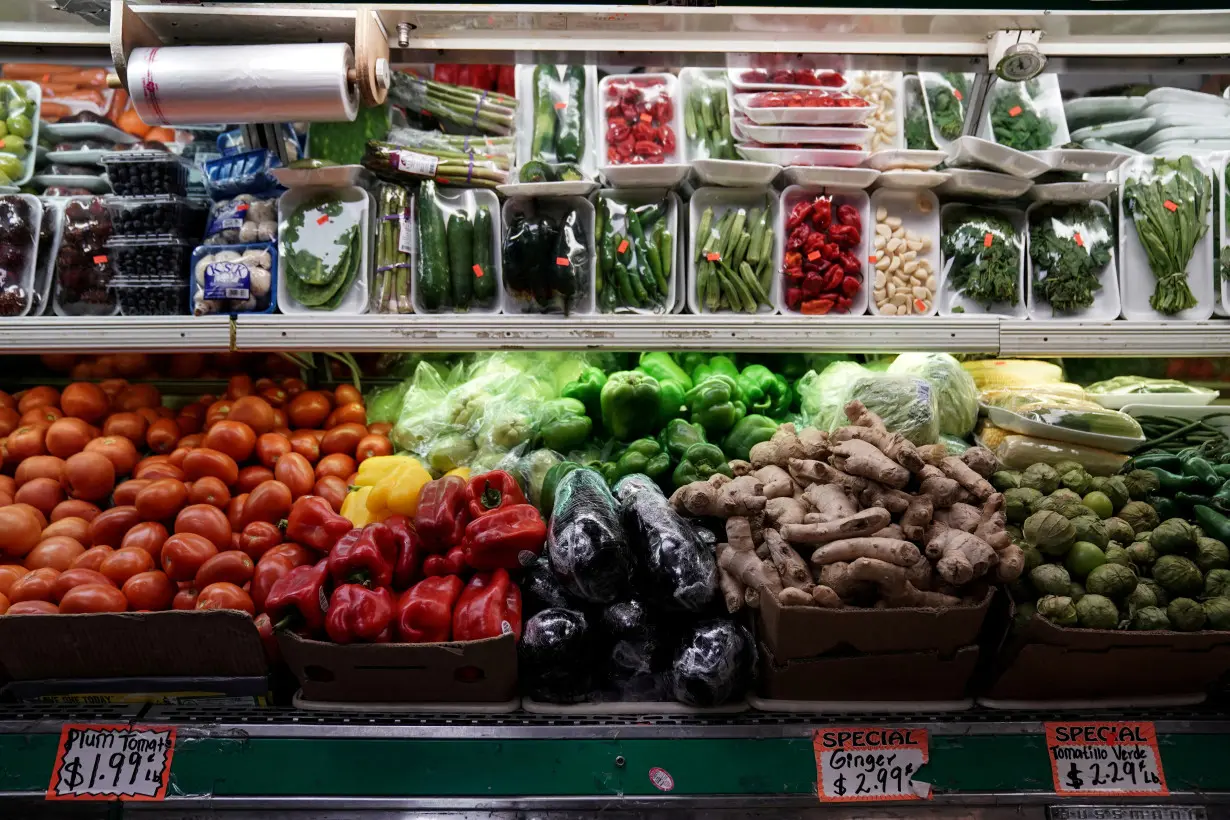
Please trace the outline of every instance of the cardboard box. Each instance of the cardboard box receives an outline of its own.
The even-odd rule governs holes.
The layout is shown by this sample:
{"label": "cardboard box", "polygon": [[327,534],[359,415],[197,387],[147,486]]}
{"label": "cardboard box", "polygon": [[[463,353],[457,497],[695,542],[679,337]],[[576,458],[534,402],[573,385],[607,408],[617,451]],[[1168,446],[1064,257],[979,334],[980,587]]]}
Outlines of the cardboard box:
{"label": "cardboard box", "polygon": [[849,608],[831,609],[801,606],[783,607],[772,595],[762,595],[757,617],[758,634],[779,663],[792,660],[806,660],[837,651],[851,651],[864,654],[903,652],[938,652],[949,657],[961,648],[976,644],[994,594],[992,588],[980,604],[942,609],[922,608],[876,609]]}
{"label": "cardboard box", "polygon": [[249,616],[235,611],[172,611],[163,612],[30,615],[0,618],[0,663],[10,680],[19,681],[77,678],[242,677],[266,677],[269,671],[258,632]]}
{"label": "cardboard box", "polygon": [[884,653],[821,657],[780,661],[762,641],[760,647],[762,667],[758,690],[762,697],[777,700],[813,701],[897,701],[908,702],[961,700],[967,696],[968,685],[977,665],[980,649],[976,646],[964,646],[951,653],[937,651]]}
{"label": "cardboard box", "polygon": [[4,687],[3,693],[19,701],[49,703],[69,703],[86,705],[107,704],[127,704],[184,705],[205,702],[215,705],[238,706],[263,706],[268,704],[269,680],[262,677],[188,678],[175,677],[35,680],[13,682]]}
{"label": "cardboard box", "polygon": [[432,644],[359,644],[341,645],[302,638],[292,633],[279,633],[279,644],[284,658],[299,681],[304,698],[315,701],[383,703],[488,703],[509,701],[517,696],[517,659],[516,640],[511,633],[483,640]]}
{"label": "cardboard box", "polygon": [[984,696],[993,699],[1038,701],[1179,695],[1202,693],[1230,670],[1230,633],[1209,631],[1197,632],[1099,630],[1060,627],[1035,614],[1024,629],[1007,637],[995,662],[997,674]]}

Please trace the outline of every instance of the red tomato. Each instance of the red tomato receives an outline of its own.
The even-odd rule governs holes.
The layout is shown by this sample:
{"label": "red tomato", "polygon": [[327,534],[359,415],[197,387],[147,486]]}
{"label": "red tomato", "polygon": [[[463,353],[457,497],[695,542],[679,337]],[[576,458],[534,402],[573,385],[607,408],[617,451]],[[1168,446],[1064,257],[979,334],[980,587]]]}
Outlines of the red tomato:
{"label": "red tomato", "polygon": [[29,458],[46,454],[45,440],[47,427],[39,425],[30,425],[26,424],[13,431],[5,440],[5,447],[8,460],[19,462]]}
{"label": "red tomato", "polygon": [[365,425],[366,421],[366,411],[361,403],[348,403],[339,405],[331,414],[326,423],[326,427],[334,427],[350,423]]}
{"label": "red tomato", "polygon": [[289,399],[289,395],[283,388],[275,386],[267,386],[260,390],[260,397],[273,407],[275,410],[282,407]]}
{"label": "red tomato", "polygon": [[80,452],[69,457],[66,461],[65,467],[64,484],[72,497],[91,502],[101,501],[110,495],[115,485],[115,468],[111,461],[102,454],[95,452]]}
{"label": "red tomato", "polygon": [[104,436],[121,436],[130,440],[134,445],[143,446],[146,441],[146,435],[149,425],[139,414],[131,412],[113,414],[106,419],[103,425],[102,430]]}
{"label": "red tomato", "polygon": [[280,458],[292,452],[292,446],[290,440],[286,437],[276,433],[267,433],[260,436],[256,444],[256,453],[259,460],[266,468],[273,469]]}
{"label": "red tomato", "polygon": [[167,529],[163,524],[155,521],[146,521],[136,525],[125,534],[120,544],[120,548],[139,548],[148,552],[156,565],[159,563],[163,544],[169,536]]}
{"label": "red tomato", "polygon": [[8,505],[0,508],[0,553],[9,558],[21,559],[34,549],[40,540],[43,527],[34,512],[25,506]]}
{"label": "red tomato", "polygon": [[88,423],[78,418],[63,418],[52,423],[47,429],[45,436],[45,445],[47,452],[60,458],[67,458],[76,453],[83,451],[88,443],[93,437],[93,431]]}
{"label": "red tomato", "polygon": [[32,600],[14,603],[8,608],[5,614],[12,615],[47,614],[57,614],[61,610],[54,604],[39,600]]}
{"label": "red tomato", "polygon": [[99,571],[118,586],[122,586],[127,580],[136,574],[154,569],[155,565],[150,553],[143,549],[131,547],[124,549],[119,549],[104,559],[100,567]]}
{"label": "red tomato", "polygon": [[168,456],[168,463],[182,470],[183,461],[191,450],[192,448],[184,446],[178,446]]}
{"label": "red tomato", "polygon": [[195,534],[206,538],[219,550],[229,549],[232,528],[225,513],[215,507],[202,504],[186,506],[176,517],[174,531],[176,535],[188,533]]}
{"label": "red tomato", "polygon": [[193,533],[175,534],[164,543],[161,559],[162,567],[172,581],[188,581],[194,578],[202,565],[210,558],[217,554],[218,550],[214,543],[203,536]]}
{"label": "red tomato", "polygon": [[394,451],[388,438],[382,435],[369,434],[360,440],[356,449],[356,459],[359,464],[371,457],[391,455]]}
{"label": "red tomato", "polygon": [[0,593],[8,597],[12,584],[19,578],[25,575],[29,572],[26,568],[18,564],[0,564]]}
{"label": "red tomato", "polygon": [[100,584],[114,586],[112,581],[98,571],[84,568],[73,568],[61,573],[56,582],[53,589],[54,600],[58,603],[69,589],[85,584]]}
{"label": "red tomato", "polygon": [[159,454],[165,454],[174,450],[181,436],[179,429],[173,420],[158,419],[149,424],[146,436],[146,443],[150,450]]}
{"label": "red tomato", "polygon": [[122,591],[132,611],[158,611],[170,609],[177,592],[175,585],[164,572],[156,570],[135,574],[124,583]]}
{"label": "red tomato", "polygon": [[354,403],[362,404],[362,395],[358,388],[350,384],[341,384],[335,390],[335,401],[338,406]]}
{"label": "red tomato", "polygon": [[237,482],[239,469],[237,464],[233,458],[219,451],[207,448],[198,448],[190,452],[184,459],[183,468],[185,476],[188,480],[194,480],[206,476],[213,476],[219,479],[229,487]]}
{"label": "red tomato", "polygon": [[309,463],[314,464],[320,459],[320,442],[311,431],[300,430],[293,433],[290,438],[291,446],[293,451],[307,459]]}
{"label": "red tomato", "polygon": [[240,535],[239,548],[254,560],[258,560],[270,549],[282,543],[282,531],[273,523],[262,521],[256,521],[246,525]]}
{"label": "red tomato", "polygon": [[240,470],[238,478],[234,488],[237,493],[249,493],[257,486],[265,481],[275,479],[273,470],[262,465],[253,465]]}
{"label": "red tomato", "polygon": [[298,395],[307,389],[307,385],[302,379],[296,378],[285,378],[280,381],[280,385],[290,398]]}
{"label": "red tomato", "polygon": [[24,413],[31,409],[42,406],[49,406],[58,407],[60,402],[60,392],[53,387],[42,385],[30,389],[18,394],[17,412]]}
{"label": "red tomato", "polygon": [[200,434],[192,434],[181,437],[177,443],[177,449],[184,449],[191,450],[203,446],[204,436]]}
{"label": "red tomato", "polygon": [[135,467],[140,457],[134,445],[129,439],[117,436],[95,438],[86,445],[85,452],[98,452],[112,462],[116,475],[129,475]]}
{"label": "red tomato", "polygon": [[311,464],[302,456],[296,453],[291,453],[282,457],[278,462],[274,470],[275,478],[290,489],[293,499],[310,493],[316,479]]}
{"label": "red tomato", "polygon": [[24,460],[17,466],[12,488],[7,488],[11,495],[28,482],[37,478],[48,478],[59,481],[63,478],[65,463],[62,459],[54,456],[36,456]]}
{"label": "red tomato", "polygon": [[76,559],[74,561],[70,569],[75,569],[82,568],[100,571],[104,560],[115,552],[113,547],[105,545],[90,547]]}
{"label": "red tomato", "polygon": [[27,504],[33,506],[46,516],[50,515],[58,504],[64,500],[64,493],[60,483],[51,478],[36,478],[27,482],[18,490],[13,498],[13,502]]}
{"label": "red tomato", "polygon": [[168,462],[141,463],[134,469],[133,478],[155,480],[168,478],[183,481],[185,477],[184,470]]}
{"label": "red tomato", "polygon": [[188,489],[188,501],[193,504],[204,504],[221,509],[225,509],[232,495],[222,480],[212,476],[206,476],[195,481]]}
{"label": "red tomato", "polygon": [[316,466],[315,475],[317,479],[331,475],[344,479],[356,471],[355,459],[343,453],[335,453],[324,457]]}
{"label": "red tomato", "polygon": [[43,529],[41,536],[43,540],[60,536],[69,537],[85,545],[90,543],[89,532],[89,522],[82,518],[74,517],[68,517],[53,521]]}
{"label": "red tomato", "polygon": [[149,384],[135,384],[126,387],[118,393],[114,400],[114,409],[119,412],[137,411],[141,408],[161,409],[162,398],[158,388]]}
{"label": "red tomato", "polygon": [[113,585],[95,584],[85,584],[71,588],[66,592],[59,606],[59,611],[64,614],[112,612],[113,613],[128,611],[128,601],[124,594]]}
{"label": "red tomato", "polygon": [[204,436],[202,443],[203,446],[226,454],[237,462],[247,461],[257,444],[257,438],[251,427],[231,417],[227,420],[217,421]]}
{"label": "red tomato", "polygon": [[370,435],[388,436],[392,429],[393,425],[385,422],[370,424],[368,430]]}
{"label": "red tomato", "polygon": [[33,570],[48,567],[64,572],[70,569],[74,560],[85,552],[85,547],[75,539],[65,536],[56,536],[42,541],[26,556],[24,563],[27,569]]}
{"label": "red tomato", "polygon": [[292,427],[299,428],[318,428],[326,421],[333,405],[323,392],[315,391],[306,391],[298,394],[290,402],[287,408],[287,414]]}
{"label": "red tomato", "polygon": [[143,519],[135,505],[124,507],[114,507],[102,513],[89,523],[89,541],[93,546],[106,545],[116,547],[121,544],[125,535]]}
{"label": "red tomato", "polygon": [[202,589],[196,603],[196,610],[236,610],[245,612],[251,616],[255,614],[254,602],[247,592],[237,585],[223,581],[214,583]]}
{"label": "red tomato", "polygon": [[5,475],[0,475],[0,493],[11,495],[15,494],[17,487],[17,483],[13,477]]}
{"label": "red tomato", "polygon": [[188,500],[188,491],[183,482],[175,479],[167,478],[150,482],[136,497],[135,505],[142,519],[148,521],[164,521],[172,519],[184,507]]}
{"label": "red tomato", "polygon": [[100,508],[92,503],[78,500],[70,499],[59,504],[52,512],[50,520],[54,522],[69,517],[78,517],[90,521],[102,512]]}
{"label": "red tomato", "polygon": [[228,385],[226,396],[233,400],[252,395],[254,388],[252,378],[245,374],[238,374],[228,379]]}
{"label": "red tomato", "polygon": [[219,553],[206,561],[195,576],[194,585],[203,590],[213,583],[224,581],[241,587],[252,579],[255,563],[250,556],[239,550],[228,550]]}
{"label": "red tomato", "polygon": [[38,509],[28,504],[22,503],[14,502],[8,506],[12,509],[18,509],[27,511],[33,515],[37,521],[40,528],[40,533],[49,523],[47,517]]}
{"label": "red tomato", "polygon": [[276,523],[286,518],[289,513],[293,500],[290,489],[280,481],[274,480],[264,482],[253,490],[249,495],[245,505],[243,519],[244,525],[256,521]]}
{"label": "red tomato", "polygon": [[284,557],[289,559],[295,567],[317,561],[313,552],[294,542],[284,542],[273,547],[267,551],[261,560],[269,560],[276,557]]}
{"label": "red tomato", "polygon": [[270,432],[275,426],[275,417],[273,409],[264,399],[256,396],[246,396],[236,400],[231,407],[229,418],[246,424],[258,435]]}
{"label": "red tomato", "polygon": [[106,393],[96,385],[88,382],[77,382],[69,385],[65,388],[61,396],[60,407],[66,415],[82,419],[89,423],[96,423],[105,417],[109,409],[110,401]]}
{"label": "red tomato", "polygon": [[318,479],[311,494],[325,498],[334,511],[340,513],[341,507],[349,490],[346,480],[335,475],[327,475]]}
{"label": "red tomato", "polygon": [[172,604],[172,610],[194,610],[200,592],[194,587],[180,589],[175,595]]}
{"label": "red tomato", "polygon": [[14,410],[10,408],[0,408],[0,436],[6,436],[20,425],[20,415]]}
{"label": "red tomato", "polygon": [[17,426],[48,427],[56,421],[64,418],[64,414],[55,406],[41,406],[24,412],[19,418]]}
{"label": "red tomato", "polygon": [[113,493],[112,498],[113,503],[119,505],[135,505],[136,499],[140,491],[153,482],[147,479],[129,479],[117,485]]}
{"label": "red tomato", "polygon": [[12,604],[28,601],[52,601],[54,597],[54,589],[61,572],[52,568],[46,567],[31,571],[17,579],[10,585],[7,596]]}
{"label": "red tomato", "polygon": [[207,431],[215,424],[220,421],[228,419],[232,404],[228,399],[214,402],[207,407],[204,427]]}
{"label": "red tomato", "polygon": [[233,530],[243,530],[244,510],[249,494],[245,493],[233,497],[228,504],[225,512]]}

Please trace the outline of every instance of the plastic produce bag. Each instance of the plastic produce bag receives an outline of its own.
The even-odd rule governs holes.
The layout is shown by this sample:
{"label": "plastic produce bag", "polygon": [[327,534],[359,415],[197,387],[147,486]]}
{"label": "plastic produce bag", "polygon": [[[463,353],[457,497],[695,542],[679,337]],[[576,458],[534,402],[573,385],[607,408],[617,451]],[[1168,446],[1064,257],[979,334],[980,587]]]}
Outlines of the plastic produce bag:
{"label": "plastic produce bag", "polygon": [[965,117],[964,100],[969,91],[969,83],[972,75],[959,73],[946,73],[920,72],[919,77],[923,87],[930,128],[931,139],[938,146],[943,147],[961,136]]}
{"label": "plastic produce bag", "polygon": [[888,430],[900,433],[916,445],[934,444],[939,439],[939,413],[936,392],[927,381],[913,376],[882,374],[872,374],[856,381],[848,387],[848,391],[842,402],[842,406],[852,400],[858,399],[872,412],[880,416]]}
{"label": "plastic produce bag", "polygon": [[926,106],[923,100],[921,84],[918,76],[905,76],[904,81],[904,111],[905,147],[909,150],[937,150],[932,139]]}
{"label": "plastic produce bag", "polygon": [[915,376],[929,382],[934,392],[939,412],[940,433],[958,437],[968,436],[973,430],[978,416],[978,394],[973,379],[955,358],[945,353],[906,353],[900,355],[890,364],[887,373],[895,375]]}
{"label": "plastic produce bag", "polygon": [[846,423],[844,411],[848,389],[854,382],[870,374],[868,369],[854,362],[838,361],[830,364],[817,374],[814,370],[807,373],[798,381],[796,388],[801,400],[802,415],[808,424],[822,430],[831,430]]}
{"label": "plastic produce bag", "polygon": [[552,571],[547,557],[543,554],[525,568],[525,573],[520,582],[523,598],[523,610],[528,617],[548,608],[569,608],[574,606],[567,596],[562,586]]}
{"label": "plastic produce bag", "polygon": [[971,374],[978,389],[980,390],[1004,387],[1029,386],[1060,383],[1063,379],[1063,370],[1057,365],[1047,362],[1023,359],[988,359],[962,362],[962,367]]}
{"label": "plastic produce bag", "polygon": [[1140,395],[1144,396],[1164,394],[1183,394],[1216,395],[1217,391],[1190,385],[1178,380],[1168,379],[1157,379],[1130,375],[1116,377],[1085,386],[1085,393],[1093,395]]}
{"label": "plastic produce bag", "polygon": [[[1057,79],[1052,74],[1050,83],[1041,78],[1024,82],[996,80],[990,92],[990,119],[993,138],[999,144],[1022,151],[1040,150],[1066,143],[1068,137]],[[1064,128],[1058,127],[1062,121]]]}
{"label": "plastic produce bag", "polygon": [[974,206],[960,206],[944,210],[941,247],[944,255],[945,277],[951,287],[973,302],[989,310],[992,305],[1015,306],[1021,299],[1019,286],[1020,270],[1024,241],[1009,218],[1005,214]]}
{"label": "plastic produce bag", "polygon": [[1012,412],[1025,419],[1067,430],[1131,438],[1143,438],[1143,432],[1135,419],[1123,413],[1105,408],[1095,402],[1047,391],[1043,388],[1018,388],[984,391],[980,395],[980,400],[988,405]]}
{"label": "plastic produce bag", "polygon": [[561,608],[550,608],[537,613],[525,623],[519,650],[519,672],[526,693],[535,700],[554,703],[576,703],[587,699],[593,686],[592,671],[596,660],[595,655],[596,642],[590,624],[582,612]]}
{"label": "plastic produce bag", "polygon": [[1036,463],[1054,465],[1064,461],[1074,461],[1081,464],[1091,475],[1107,476],[1116,474],[1128,460],[1130,456],[1087,446],[1011,433],[983,419],[976,433],[977,442],[994,453],[1005,469],[1014,470],[1023,470]]}
{"label": "plastic produce bag", "polygon": [[698,707],[713,707],[740,700],[745,697],[754,682],[757,661],[753,638],[746,628],[728,620],[709,620],[697,624],[684,639],[677,650],[670,672],[671,691],[675,699],[685,704]]}
{"label": "plastic produce bag", "polygon": [[1055,312],[1073,312],[1091,307],[1101,286],[1100,275],[1110,262],[1114,239],[1114,232],[1109,211],[1092,204],[1052,205],[1033,209],[1029,215],[1029,251],[1034,280],[1032,284],[1037,301],[1049,303]]}
{"label": "plastic produce bag", "polygon": [[448,134],[438,131],[428,131],[407,127],[396,127],[389,131],[386,141],[403,147],[428,149],[436,151],[449,151],[468,155],[475,154],[512,157],[515,152],[515,142],[512,136],[463,135]]}
{"label": "plastic produce bag", "polygon": [[731,133],[731,117],[728,105],[728,98],[725,72],[718,70],[713,71],[695,70],[691,75],[684,111],[684,123],[691,159],[720,159],[737,160]]}
{"label": "plastic produce bag", "polygon": [[659,629],[645,605],[637,600],[613,603],[603,610],[600,623],[604,637],[609,641],[609,683],[613,685],[621,700],[658,700],[662,695],[664,681],[655,664],[656,657],[661,655]]}
{"label": "plastic produce bag", "polygon": [[584,600],[595,603],[614,602],[627,586],[633,561],[630,550],[620,523],[618,507],[601,475],[593,470],[582,468],[567,474],[559,483],[548,530],[547,553],[552,569],[566,590]]}
{"label": "plastic produce bag", "polygon": [[656,484],[644,475],[632,474],[615,483],[614,492],[620,507],[620,521],[631,548],[636,574],[636,588],[653,604],[668,609],[681,609],[701,613],[715,599],[718,589],[718,575],[715,555],[688,522],[677,514]]}
{"label": "plastic produce bag", "polygon": [[374,193],[377,206],[375,273],[371,308],[374,313],[413,313],[410,282],[411,266],[409,219],[410,195],[406,187],[382,182]]}
{"label": "plastic produce bag", "polygon": [[[548,163],[580,163],[587,152],[586,115],[585,106],[589,73],[585,65],[538,64],[532,70],[529,90],[532,102],[532,128],[530,136],[528,156],[531,162]],[[526,182],[535,180],[521,179]]]}

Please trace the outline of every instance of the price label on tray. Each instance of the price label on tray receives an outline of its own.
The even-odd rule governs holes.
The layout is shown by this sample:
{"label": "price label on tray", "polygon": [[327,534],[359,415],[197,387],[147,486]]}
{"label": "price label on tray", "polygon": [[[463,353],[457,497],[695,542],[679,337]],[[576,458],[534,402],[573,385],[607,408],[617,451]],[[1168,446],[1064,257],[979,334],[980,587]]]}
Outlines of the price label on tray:
{"label": "price label on tray", "polygon": [[1051,763],[1055,792],[1062,796],[1077,796],[1098,793],[1156,796],[1168,794],[1157,744],[1155,728],[1153,722],[1058,722],[1046,724],[1047,748]]}
{"label": "price label on tray", "polygon": [[818,797],[823,802],[854,802],[931,799],[931,784],[912,779],[928,758],[929,742],[927,730],[910,729],[839,727],[816,730],[813,734],[813,746],[817,768]]}
{"label": "price label on tray", "polygon": [[164,726],[130,726],[126,724],[66,724],[63,728],[46,795],[47,799],[124,800],[161,800],[165,798],[176,736],[176,728]]}

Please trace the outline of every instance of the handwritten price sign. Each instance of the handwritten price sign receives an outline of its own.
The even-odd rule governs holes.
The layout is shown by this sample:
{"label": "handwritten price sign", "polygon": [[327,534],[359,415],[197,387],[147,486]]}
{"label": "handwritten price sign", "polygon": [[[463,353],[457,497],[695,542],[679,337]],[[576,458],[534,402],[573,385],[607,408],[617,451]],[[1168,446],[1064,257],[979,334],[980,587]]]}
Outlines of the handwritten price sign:
{"label": "handwritten price sign", "polygon": [[929,746],[927,731],[918,729],[885,729],[831,728],[813,732],[813,744],[817,767],[818,795],[822,802],[853,802],[930,799],[931,789],[929,784],[913,780],[912,776],[927,762]]}
{"label": "handwritten price sign", "polygon": [[94,724],[68,724],[63,727],[56,759],[46,795],[47,799],[95,799],[160,800],[165,797],[177,730],[173,727]]}
{"label": "handwritten price sign", "polygon": [[1168,794],[1159,754],[1153,722],[1060,722],[1046,724],[1047,743],[1056,794],[1064,796],[1076,796],[1094,793],[1153,796]]}

